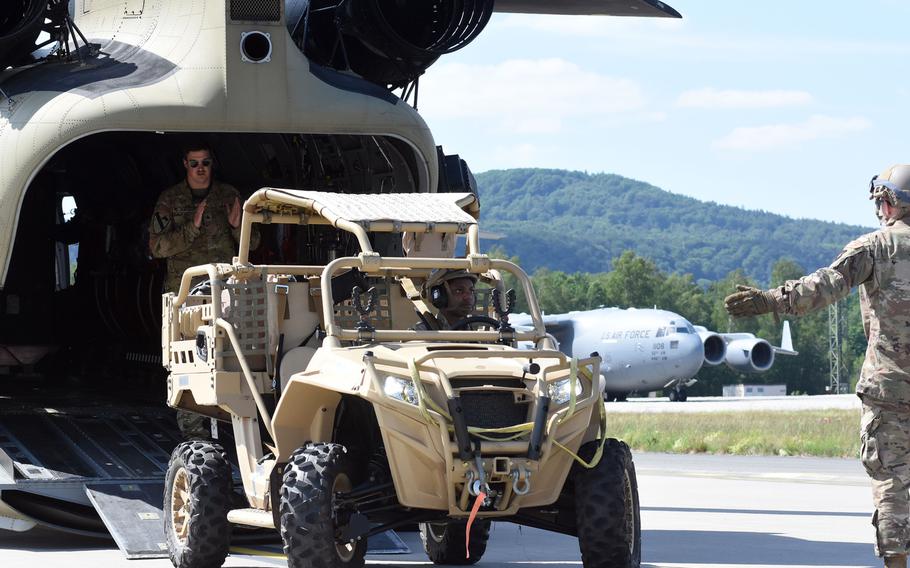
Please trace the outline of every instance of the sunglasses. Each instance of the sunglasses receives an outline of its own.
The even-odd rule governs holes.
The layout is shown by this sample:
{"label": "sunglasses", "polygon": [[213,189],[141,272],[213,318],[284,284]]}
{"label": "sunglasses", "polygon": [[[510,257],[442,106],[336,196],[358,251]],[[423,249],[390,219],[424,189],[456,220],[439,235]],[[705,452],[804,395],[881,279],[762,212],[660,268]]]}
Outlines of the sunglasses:
{"label": "sunglasses", "polygon": [[209,158],[200,160],[191,159],[187,162],[190,168],[197,168],[200,164],[204,167],[210,167],[213,161]]}

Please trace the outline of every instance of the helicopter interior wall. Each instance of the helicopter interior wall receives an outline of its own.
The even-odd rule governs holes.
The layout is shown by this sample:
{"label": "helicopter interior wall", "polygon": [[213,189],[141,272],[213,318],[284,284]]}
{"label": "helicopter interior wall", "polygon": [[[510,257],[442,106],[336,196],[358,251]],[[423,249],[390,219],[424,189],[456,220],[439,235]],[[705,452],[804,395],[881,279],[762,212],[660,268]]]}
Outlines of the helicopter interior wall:
{"label": "helicopter interior wall", "polygon": [[[395,139],[370,136],[291,134],[106,132],[89,136],[60,149],[33,178],[20,209],[9,275],[0,294],[0,374],[62,376],[93,380],[128,378],[160,384],[164,372],[160,364],[160,308],[166,261],[149,256],[148,221],[161,191],[184,178],[181,148],[200,139],[213,149],[216,178],[235,186],[244,197],[264,186],[322,190],[353,193],[418,191],[415,160],[409,146]],[[303,228],[263,225],[261,244],[251,257],[252,262],[289,263],[324,263],[330,255],[353,254],[355,245],[329,227]],[[26,360],[25,354],[41,360]]]}

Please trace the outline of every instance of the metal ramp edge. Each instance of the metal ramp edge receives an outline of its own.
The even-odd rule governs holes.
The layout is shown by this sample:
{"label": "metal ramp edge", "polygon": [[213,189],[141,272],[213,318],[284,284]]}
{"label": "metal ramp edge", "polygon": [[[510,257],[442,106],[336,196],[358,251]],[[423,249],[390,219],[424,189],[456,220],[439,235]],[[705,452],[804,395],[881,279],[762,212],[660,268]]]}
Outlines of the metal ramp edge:
{"label": "metal ramp edge", "polygon": [[138,481],[119,484],[100,484],[86,483],[85,492],[118,546],[128,559],[157,558],[168,558],[164,529],[163,512],[163,481]]}

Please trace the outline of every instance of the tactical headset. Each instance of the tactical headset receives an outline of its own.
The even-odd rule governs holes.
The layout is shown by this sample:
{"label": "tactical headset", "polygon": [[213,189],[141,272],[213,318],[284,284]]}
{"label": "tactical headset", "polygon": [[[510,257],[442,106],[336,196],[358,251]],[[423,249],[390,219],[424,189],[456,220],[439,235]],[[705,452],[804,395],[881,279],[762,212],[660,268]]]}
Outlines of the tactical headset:
{"label": "tactical headset", "polygon": [[448,300],[447,281],[431,287],[429,291],[429,300],[434,307],[438,309],[445,309],[448,305]]}

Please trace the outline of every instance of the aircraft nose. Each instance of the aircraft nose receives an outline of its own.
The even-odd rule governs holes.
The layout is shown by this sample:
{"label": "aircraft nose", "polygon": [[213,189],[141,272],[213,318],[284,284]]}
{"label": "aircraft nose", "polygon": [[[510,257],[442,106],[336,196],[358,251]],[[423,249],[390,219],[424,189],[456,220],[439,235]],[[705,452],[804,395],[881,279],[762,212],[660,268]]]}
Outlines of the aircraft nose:
{"label": "aircraft nose", "polygon": [[678,362],[677,367],[681,374],[688,374],[692,376],[700,370],[704,357],[704,346],[699,336],[695,334],[688,334],[679,337],[678,351],[675,358]]}

